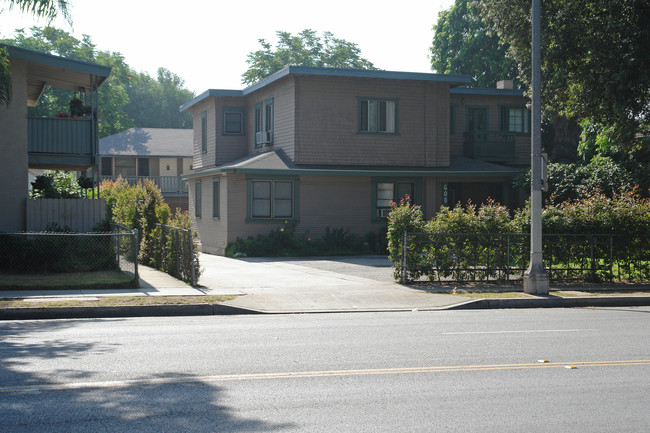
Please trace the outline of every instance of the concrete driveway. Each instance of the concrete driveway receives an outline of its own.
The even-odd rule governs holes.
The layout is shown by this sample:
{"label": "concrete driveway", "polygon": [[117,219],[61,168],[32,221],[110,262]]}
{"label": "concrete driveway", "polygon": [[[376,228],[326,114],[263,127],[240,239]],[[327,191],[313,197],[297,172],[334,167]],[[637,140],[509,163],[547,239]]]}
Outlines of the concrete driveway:
{"label": "concrete driveway", "polygon": [[249,258],[235,259],[201,253],[200,260],[203,271],[199,282],[206,294],[237,293],[244,295],[226,303],[231,306],[268,313],[354,311],[388,311],[437,309],[471,300],[455,296],[429,293],[407,288],[396,283],[392,276],[392,266],[386,257],[377,256],[310,258]]}

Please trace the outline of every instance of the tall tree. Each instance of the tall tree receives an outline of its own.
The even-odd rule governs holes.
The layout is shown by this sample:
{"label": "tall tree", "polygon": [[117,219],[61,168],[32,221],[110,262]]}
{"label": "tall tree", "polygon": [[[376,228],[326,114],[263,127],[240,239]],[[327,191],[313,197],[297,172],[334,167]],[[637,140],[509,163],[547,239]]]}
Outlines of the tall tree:
{"label": "tall tree", "polygon": [[[48,18],[50,21],[60,14],[71,24],[72,20],[68,10],[68,5],[67,0],[4,0],[4,3],[9,3],[9,9],[18,8],[21,12],[31,14],[37,17],[41,17]],[[0,48],[0,106],[7,106],[10,102],[12,98],[12,88],[10,62],[9,63],[8,53],[4,48]],[[2,10],[0,8],[0,15]]]}
{"label": "tall tree", "polygon": [[356,44],[337,38],[331,32],[324,32],[322,38],[314,30],[306,29],[294,36],[290,32],[276,31],[278,39],[275,49],[265,39],[260,39],[261,49],[248,54],[247,62],[249,66],[248,70],[242,75],[242,84],[252,84],[270,75],[286,66],[303,66],[366,69],[376,69],[371,62],[361,57],[360,50]]}
{"label": "tall tree", "polygon": [[[180,77],[163,68],[158,70],[158,81],[143,73],[135,72],[126,62],[121,53],[97,50],[90,37],[84,34],[80,41],[65,31],[50,27],[32,27],[28,35],[23,29],[15,30],[15,38],[0,41],[9,44],[78,60],[91,62],[111,67],[111,75],[99,89],[100,108],[99,119],[99,133],[101,137],[117,133],[134,126],[145,127],[191,128],[191,117],[186,113],[180,113],[178,107],[194,97],[193,92],[183,88],[184,82]],[[28,114],[34,116],[52,116],[68,110],[68,103],[73,96],[72,92],[62,89],[47,87],[35,107],[29,107]]]}
{"label": "tall tree", "polygon": [[488,28],[479,17],[480,10],[475,0],[457,0],[450,8],[439,13],[437,23],[433,26],[434,34],[431,51],[431,65],[433,70],[439,73],[466,74],[472,77],[471,87],[485,87],[494,88],[497,81],[504,79],[513,79],[519,88],[520,83],[518,75],[518,66],[516,61],[506,56],[508,47],[500,42],[498,36],[488,34]]}
{"label": "tall tree", "polygon": [[[542,11],[542,101],[545,111],[554,112],[569,118],[586,120],[595,125],[605,127],[631,150],[639,145],[638,134],[649,134],[650,112],[650,32],[647,27],[650,20],[650,3],[646,0],[544,0]],[[480,0],[481,18],[488,25],[491,34],[498,35],[501,41],[508,45],[508,53],[519,63],[522,81],[528,85],[530,74],[530,2],[526,0]]]}
{"label": "tall tree", "polygon": [[192,119],[190,113],[179,113],[179,107],[194,97],[194,93],[184,87],[184,80],[172,72],[164,68],[159,68],[157,72],[157,80],[145,73],[134,74],[124,87],[129,97],[129,103],[124,107],[124,111],[134,120],[135,124],[141,127],[192,128]]}

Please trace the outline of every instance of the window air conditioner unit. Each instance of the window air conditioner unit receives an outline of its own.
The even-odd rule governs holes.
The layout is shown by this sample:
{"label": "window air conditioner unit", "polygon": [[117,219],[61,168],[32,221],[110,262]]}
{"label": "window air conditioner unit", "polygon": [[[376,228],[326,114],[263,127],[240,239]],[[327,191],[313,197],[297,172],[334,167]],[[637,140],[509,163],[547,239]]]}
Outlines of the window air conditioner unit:
{"label": "window air conditioner unit", "polygon": [[265,131],[257,132],[256,135],[256,144],[271,144],[273,141],[273,131],[271,130],[269,131]]}

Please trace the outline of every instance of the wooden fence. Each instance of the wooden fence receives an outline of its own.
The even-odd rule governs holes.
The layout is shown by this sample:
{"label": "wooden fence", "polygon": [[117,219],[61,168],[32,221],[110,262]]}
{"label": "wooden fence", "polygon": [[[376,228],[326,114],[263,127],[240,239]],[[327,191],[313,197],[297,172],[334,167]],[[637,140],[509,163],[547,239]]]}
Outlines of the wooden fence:
{"label": "wooden fence", "polygon": [[72,231],[83,233],[92,231],[95,225],[106,218],[106,203],[104,199],[27,199],[26,214],[26,230],[30,232],[47,231],[48,227],[56,224],[61,228],[65,228],[69,227]]}

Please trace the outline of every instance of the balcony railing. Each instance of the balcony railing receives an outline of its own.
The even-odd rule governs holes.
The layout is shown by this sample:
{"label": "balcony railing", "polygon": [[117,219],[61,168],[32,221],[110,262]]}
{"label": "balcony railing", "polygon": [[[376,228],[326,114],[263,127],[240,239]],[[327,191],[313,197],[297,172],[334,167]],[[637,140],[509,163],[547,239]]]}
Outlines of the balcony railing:
{"label": "balcony railing", "polygon": [[[161,190],[163,194],[188,193],[188,187],[187,182],[184,182],[180,176],[122,176],[123,179],[126,180],[129,185],[136,185],[139,181],[142,182],[147,179],[153,181]],[[119,176],[108,176],[102,175],[102,181],[107,180],[116,181]]]}
{"label": "balcony railing", "polygon": [[28,118],[28,151],[39,153],[51,153],[93,156],[93,143],[92,125],[93,119],[79,118],[81,119],[61,118]]}
{"label": "balcony railing", "polygon": [[464,152],[464,156],[475,159],[491,162],[505,162],[512,161],[515,156],[515,136],[513,133],[504,131],[470,131],[465,133]]}

